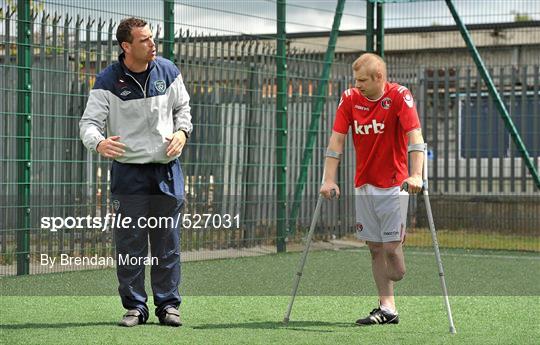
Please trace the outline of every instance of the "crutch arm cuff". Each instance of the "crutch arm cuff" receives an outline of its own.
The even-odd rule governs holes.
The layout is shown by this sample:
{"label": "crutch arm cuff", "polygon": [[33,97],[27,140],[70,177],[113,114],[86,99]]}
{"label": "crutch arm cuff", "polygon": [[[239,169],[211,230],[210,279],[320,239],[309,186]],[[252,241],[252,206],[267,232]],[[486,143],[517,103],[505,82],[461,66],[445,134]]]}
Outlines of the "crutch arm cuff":
{"label": "crutch arm cuff", "polygon": [[325,158],[326,157],[332,158],[340,160],[342,154],[338,152],[328,149],[327,149],[325,154]]}
{"label": "crutch arm cuff", "polygon": [[426,144],[427,143],[418,143],[416,144],[409,144],[408,147],[408,152],[424,152],[425,148],[427,147]]}

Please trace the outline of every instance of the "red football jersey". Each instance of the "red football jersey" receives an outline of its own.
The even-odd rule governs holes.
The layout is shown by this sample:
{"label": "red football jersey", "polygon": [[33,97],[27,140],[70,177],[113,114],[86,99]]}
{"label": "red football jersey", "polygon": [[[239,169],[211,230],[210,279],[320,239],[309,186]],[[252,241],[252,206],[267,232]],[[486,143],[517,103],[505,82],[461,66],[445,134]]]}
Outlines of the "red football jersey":
{"label": "red football jersey", "polygon": [[408,140],[407,133],[412,130],[420,128],[420,123],[412,95],[406,87],[393,83],[386,83],[384,93],[377,101],[370,100],[363,96],[357,88],[348,89],[342,95],[336,114],[333,130],[340,133],[347,134],[350,126],[352,129],[352,134],[356,155],[355,187],[360,187],[366,183],[381,188],[387,188],[400,185],[408,176],[408,157],[407,150]]}

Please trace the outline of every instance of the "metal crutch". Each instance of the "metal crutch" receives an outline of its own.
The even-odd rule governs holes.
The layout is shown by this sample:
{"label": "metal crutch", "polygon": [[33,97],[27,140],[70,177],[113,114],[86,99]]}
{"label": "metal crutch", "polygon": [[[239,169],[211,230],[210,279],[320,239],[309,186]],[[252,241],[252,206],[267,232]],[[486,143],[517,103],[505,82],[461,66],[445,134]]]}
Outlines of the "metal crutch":
{"label": "metal crutch", "polygon": [[[445,280],[443,267],[439,249],[439,246],[437,238],[429,197],[428,186],[428,175],[427,152],[427,144],[424,144],[424,157],[422,177],[423,181],[422,194],[423,192],[424,199],[433,246],[435,253],[436,261],[438,266],[440,281],[447,313],[449,325],[449,330],[451,334],[456,334],[456,331],[453,319]],[[402,188],[407,191],[409,186],[405,183]]]}
{"label": "metal crutch", "polygon": [[[284,317],[283,322],[286,326],[288,324],[293,305],[297,291],[303,271],[304,266],[306,261],[310,246],[314,232],[319,216],[320,210],[324,197],[320,194],[319,194],[317,202],[313,216],[308,234],[306,238],[306,244],[305,244],[301,259],[298,264],[297,271],[294,278],[293,286],[289,303]],[[335,190],[331,191],[332,199],[335,195]]]}

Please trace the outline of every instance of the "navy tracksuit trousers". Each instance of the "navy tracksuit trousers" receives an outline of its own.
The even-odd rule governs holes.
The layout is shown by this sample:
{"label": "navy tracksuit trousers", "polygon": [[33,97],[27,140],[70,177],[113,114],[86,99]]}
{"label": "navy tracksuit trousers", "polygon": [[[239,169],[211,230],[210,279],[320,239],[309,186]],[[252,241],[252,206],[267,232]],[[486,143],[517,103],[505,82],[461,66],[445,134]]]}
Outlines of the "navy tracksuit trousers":
{"label": "navy tracksuit trousers", "polygon": [[[126,228],[114,228],[117,262],[117,273],[119,284],[119,293],[125,309],[137,309],[141,312],[140,321],[145,323],[149,316],[146,291],[144,287],[145,275],[144,258],[148,257],[148,245],[150,241],[151,257],[157,258],[157,264],[152,264],[150,269],[152,289],[156,308],[155,314],[159,316],[167,307],[179,307],[181,299],[178,289],[181,277],[180,266],[180,229],[176,222],[169,227],[149,228],[144,226],[150,217],[172,217],[176,220],[184,201],[184,180],[179,161],[176,159],[167,164],[127,164],[113,161],[111,172],[111,182],[112,202],[117,218],[120,213],[122,218],[131,217],[132,221]],[[121,264],[120,256],[124,258],[130,257],[131,261]],[[138,220],[142,216],[143,222],[140,228]],[[137,264],[131,263],[138,260]]]}

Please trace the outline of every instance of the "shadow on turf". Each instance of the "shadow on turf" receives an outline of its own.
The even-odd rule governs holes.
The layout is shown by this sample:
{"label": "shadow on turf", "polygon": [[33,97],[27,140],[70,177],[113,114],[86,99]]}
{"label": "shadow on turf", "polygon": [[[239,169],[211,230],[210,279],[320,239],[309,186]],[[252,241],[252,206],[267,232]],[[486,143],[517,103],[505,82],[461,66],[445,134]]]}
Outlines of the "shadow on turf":
{"label": "shadow on turf", "polygon": [[2,329],[8,329],[12,330],[23,329],[43,329],[66,328],[78,327],[99,326],[112,326],[116,324],[109,322],[95,322],[75,323],[56,323],[55,324],[49,323],[36,323],[14,324],[1,324],[0,327]]}
{"label": "shadow on turf", "polygon": [[308,327],[354,327],[353,323],[333,322],[309,321],[290,321],[287,326],[280,322],[252,322],[240,323],[218,324],[209,324],[198,326],[194,326],[193,329],[197,330],[220,329],[231,329],[235,328],[254,329],[281,329],[305,331],[318,332],[334,332],[330,330],[316,330],[306,328]]}

